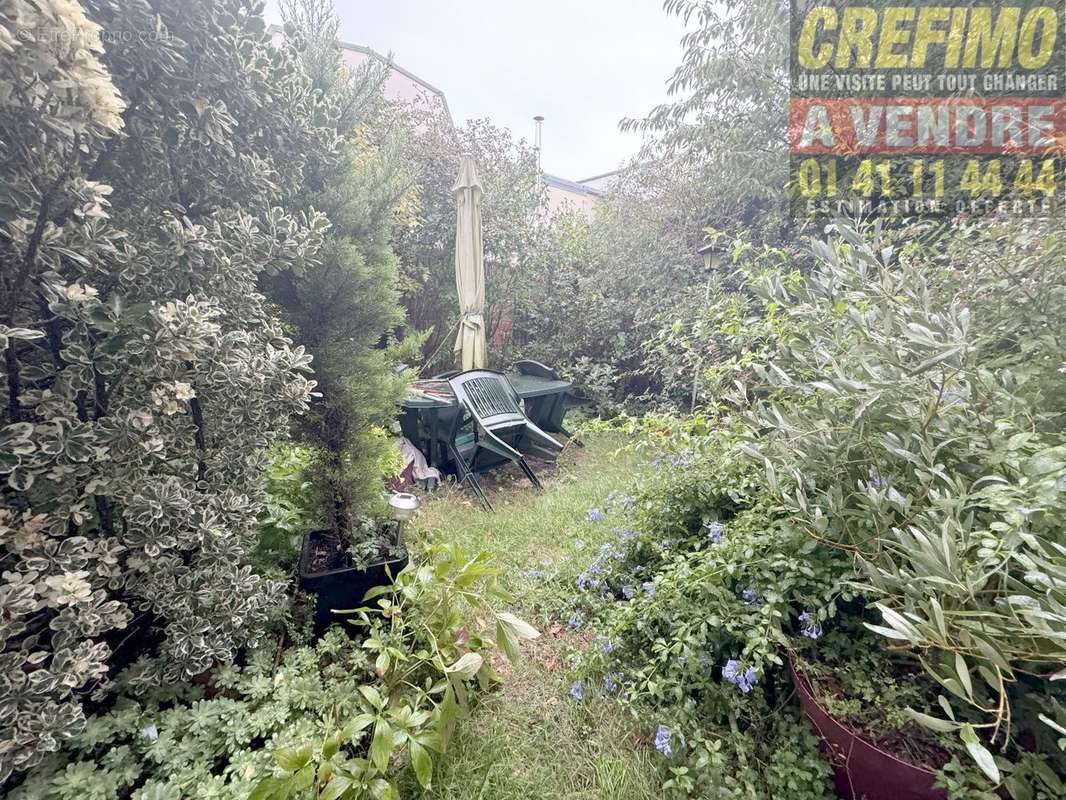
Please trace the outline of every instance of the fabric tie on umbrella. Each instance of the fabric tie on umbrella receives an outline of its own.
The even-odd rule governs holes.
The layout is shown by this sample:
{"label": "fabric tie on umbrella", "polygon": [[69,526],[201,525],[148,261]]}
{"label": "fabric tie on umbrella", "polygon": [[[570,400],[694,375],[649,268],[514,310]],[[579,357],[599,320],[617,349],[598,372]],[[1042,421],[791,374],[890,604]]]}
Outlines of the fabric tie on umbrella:
{"label": "fabric tie on umbrella", "polygon": [[455,264],[457,290],[462,316],[455,344],[456,362],[464,371],[484,367],[486,363],[486,334],[484,318],[485,294],[485,282],[480,205],[483,190],[477,176],[476,166],[472,157],[464,156],[461,161],[460,172],[452,191],[457,203],[457,222]]}

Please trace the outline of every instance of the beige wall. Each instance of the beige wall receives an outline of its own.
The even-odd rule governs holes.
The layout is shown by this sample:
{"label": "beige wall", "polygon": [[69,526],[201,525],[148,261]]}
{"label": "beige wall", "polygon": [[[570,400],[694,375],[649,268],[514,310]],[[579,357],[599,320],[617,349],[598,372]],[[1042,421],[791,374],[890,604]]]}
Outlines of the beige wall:
{"label": "beige wall", "polygon": [[[433,92],[424,85],[393,66],[390,70],[384,86],[384,95],[389,101],[406,104],[421,105],[426,108],[447,112],[445,103],[441,96]],[[354,70],[360,67],[375,56],[345,47],[342,52],[343,62]]]}
{"label": "beige wall", "polygon": [[590,217],[602,200],[597,196],[573,191],[546,182],[547,210],[549,216],[554,216],[567,209],[578,212]]}

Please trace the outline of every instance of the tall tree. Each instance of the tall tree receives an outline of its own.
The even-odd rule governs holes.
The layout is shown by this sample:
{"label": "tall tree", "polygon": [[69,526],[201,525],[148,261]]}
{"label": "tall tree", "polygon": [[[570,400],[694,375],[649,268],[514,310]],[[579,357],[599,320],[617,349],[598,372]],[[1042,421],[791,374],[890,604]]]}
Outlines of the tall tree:
{"label": "tall tree", "polygon": [[751,227],[768,239],[778,239],[787,227],[788,198],[786,192],[788,177],[787,125],[788,121],[790,14],[795,3],[778,0],[738,0],[724,4],[713,0],[664,0],[665,12],[680,17],[689,28],[683,39],[684,57],[668,84],[671,100],[654,108],[646,118],[625,120],[622,129],[643,131],[649,137],[645,155],[649,158],[678,160],[691,170],[697,170],[704,193],[705,222],[723,228]]}
{"label": "tall tree", "polygon": [[370,436],[373,427],[393,420],[404,381],[395,374],[396,351],[386,346],[390,331],[403,322],[397,285],[397,263],[390,242],[398,207],[411,188],[401,156],[399,141],[387,123],[381,85],[388,72],[372,64],[354,72],[343,64],[336,37],[337,23],[330,0],[289,0],[282,5],[287,31],[322,103],[328,123],[341,142],[335,157],[316,162],[293,192],[295,204],[324,213],[330,224],[316,266],[264,277],[268,293],[284,310],[298,340],[311,352],[318,390],[309,413],[299,419],[296,431],[316,452],[311,476],[323,519],[341,540],[351,537],[355,515],[369,512],[380,497],[380,440]]}

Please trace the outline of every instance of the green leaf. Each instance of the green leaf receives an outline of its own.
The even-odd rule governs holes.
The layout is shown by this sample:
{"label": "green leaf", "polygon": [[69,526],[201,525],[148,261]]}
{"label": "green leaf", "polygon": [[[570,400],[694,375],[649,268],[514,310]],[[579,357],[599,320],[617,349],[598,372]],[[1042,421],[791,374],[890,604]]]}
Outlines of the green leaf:
{"label": "green leaf", "polygon": [[968,699],[973,700],[973,688],[970,673],[964,657],[961,653],[955,653],[955,668],[964,689]]}
{"label": "green leaf", "polygon": [[370,759],[379,772],[384,773],[387,769],[392,753],[394,745],[394,737],[392,729],[387,721],[383,718],[378,718],[369,752]]}
{"label": "green leaf", "polygon": [[359,687],[359,692],[363,695],[373,708],[380,711],[384,707],[384,702],[380,693],[374,686],[368,685],[363,685]]}
{"label": "green leaf", "polygon": [[346,777],[338,774],[334,774],[326,785],[321,795],[319,800],[337,800],[347,791],[352,787],[353,781]]}
{"label": "green leaf", "polygon": [[971,756],[987,777],[997,785],[1000,781],[1000,773],[992,755],[980,741],[971,724],[962,724],[959,735]]}
{"label": "green leaf", "polygon": [[464,680],[469,680],[473,678],[481,667],[483,662],[483,657],[477,653],[470,652],[465,654],[450,666],[446,667],[445,671],[449,674],[457,675]]}
{"label": "green leaf", "polygon": [[428,750],[416,741],[410,740],[411,762],[414,771],[420,785],[425,789],[431,789],[432,773],[432,760]]}
{"label": "green leaf", "polygon": [[907,714],[920,724],[925,727],[938,732],[951,732],[957,730],[959,726],[957,723],[933,717],[908,707],[904,709]]}
{"label": "green leaf", "polygon": [[269,800],[279,796],[279,790],[289,782],[285,779],[281,779],[274,777],[268,777],[263,779],[259,782],[248,796],[248,800]]}
{"label": "green leaf", "polygon": [[311,758],[312,750],[310,745],[304,745],[298,748],[294,747],[280,748],[274,752],[275,759],[281,768],[289,772],[295,772],[307,765]]}
{"label": "green leaf", "polygon": [[380,778],[371,782],[370,787],[371,795],[377,800],[399,800],[399,796],[394,784],[384,779]]}
{"label": "green leaf", "polygon": [[540,632],[532,626],[514,615],[507,612],[497,613],[497,620],[510,632],[518,639],[523,640],[533,640],[539,638]]}

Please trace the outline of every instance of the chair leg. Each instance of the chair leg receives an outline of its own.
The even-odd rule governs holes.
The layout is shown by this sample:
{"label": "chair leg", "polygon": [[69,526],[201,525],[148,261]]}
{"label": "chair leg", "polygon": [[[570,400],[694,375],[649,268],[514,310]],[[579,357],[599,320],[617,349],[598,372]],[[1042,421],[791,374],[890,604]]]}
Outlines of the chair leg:
{"label": "chair leg", "polygon": [[450,445],[448,449],[456,464],[456,467],[460,477],[460,484],[467,483],[473,491],[481,504],[483,509],[490,512],[494,510],[478,481],[474,473],[469,467],[456,448]]}
{"label": "chair leg", "polygon": [[476,478],[473,472],[468,472],[466,479],[472,489],[479,500],[484,510],[493,513],[494,509]]}
{"label": "chair leg", "polygon": [[536,488],[542,488],[542,485],[524,458],[520,458],[517,463]]}

